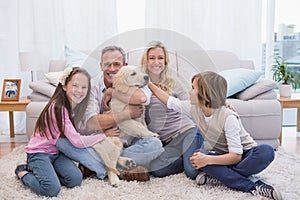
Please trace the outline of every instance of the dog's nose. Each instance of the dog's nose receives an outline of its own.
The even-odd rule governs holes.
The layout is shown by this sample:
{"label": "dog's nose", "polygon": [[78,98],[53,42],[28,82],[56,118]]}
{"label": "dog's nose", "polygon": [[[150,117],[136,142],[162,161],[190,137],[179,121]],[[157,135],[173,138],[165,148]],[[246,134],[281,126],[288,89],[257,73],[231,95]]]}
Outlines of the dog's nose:
{"label": "dog's nose", "polygon": [[144,78],[145,81],[149,81],[149,76],[147,75],[145,75]]}

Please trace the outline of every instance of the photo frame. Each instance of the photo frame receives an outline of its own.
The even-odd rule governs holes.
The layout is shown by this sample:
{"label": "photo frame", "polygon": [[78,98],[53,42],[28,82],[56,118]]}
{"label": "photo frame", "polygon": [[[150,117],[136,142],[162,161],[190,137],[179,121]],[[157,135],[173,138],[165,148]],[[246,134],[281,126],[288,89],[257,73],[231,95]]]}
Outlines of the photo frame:
{"label": "photo frame", "polygon": [[2,87],[2,96],[1,100],[4,101],[19,101],[20,92],[21,80],[22,79],[4,79]]}

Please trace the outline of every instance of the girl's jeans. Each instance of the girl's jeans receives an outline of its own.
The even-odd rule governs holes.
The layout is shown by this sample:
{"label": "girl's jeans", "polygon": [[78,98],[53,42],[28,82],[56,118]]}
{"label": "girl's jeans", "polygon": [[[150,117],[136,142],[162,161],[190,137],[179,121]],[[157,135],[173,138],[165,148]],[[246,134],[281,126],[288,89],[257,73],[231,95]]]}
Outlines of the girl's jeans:
{"label": "girl's jeans", "polygon": [[40,195],[52,197],[57,196],[61,188],[61,184],[67,187],[71,188],[80,185],[82,181],[82,176],[81,172],[74,162],[62,154],[61,153],[53,155],[44,153],[34,153],[30,154],[27,154],[27,161],[29,168],[30,172],[24,175],[21,179],[22,183],[30,188],[34,192]]}

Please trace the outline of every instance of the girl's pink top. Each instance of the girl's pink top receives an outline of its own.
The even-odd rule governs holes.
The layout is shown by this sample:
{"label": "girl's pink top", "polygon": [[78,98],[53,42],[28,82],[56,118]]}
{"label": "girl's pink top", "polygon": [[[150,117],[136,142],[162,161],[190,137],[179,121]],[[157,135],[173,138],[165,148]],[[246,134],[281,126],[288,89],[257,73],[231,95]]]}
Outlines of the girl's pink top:
{"label": "girl's pink top", "polygon": [[[57,154],[58,150],[56,146],[57,141],[60,136],[60,132],[58,128],[57,123],[54,112],[54,104],[50,105],[52,120],[52,124],[50,121],[50,127],[45,131],[49,135],[48,139],[45,137],[41,137],[38,131],[33,134],[32,135],[28,144],[25,148],[26,153],[36,153],[41,152],[39,153]],[[79,148],[83,148],[92,146],[97,143],[105,139],[105,134],[85,135],[80,135],[75,128],[72,123],[69,117],[67,109],[63,107],[62,112],[64,127],[64,133],[66,137],[75,147]],[[50,133],[49,128],[51,128],[54,138],[51,137]]]}

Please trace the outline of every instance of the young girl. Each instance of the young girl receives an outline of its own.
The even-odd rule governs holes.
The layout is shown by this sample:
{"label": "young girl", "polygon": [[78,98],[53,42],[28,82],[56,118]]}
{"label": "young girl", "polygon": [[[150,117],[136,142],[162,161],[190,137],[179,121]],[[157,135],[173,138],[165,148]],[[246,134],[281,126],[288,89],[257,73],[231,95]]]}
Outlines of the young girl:
{"label": "young girl", "polygon": [[205,140],[208,144],[208,153],[196,152],[190,159],[193,166],[202,171],[196,178],[196,182],[201,185],[208,181],[210,176],[218,180],[227,186],[245,192],[250,192],[255,195],[259,195],[274,199],[282,199],[280,192],[270,185],[266,184],[260,180],[254,182],[247,177],[259,173],[265,169],[274,160],[274,151],[272,147],[266,144],[257,145],[257,144],[250,135],[243,127],[239,118],[238,114],[225,107],[227,84],[226,80],[221,76],[213,72],[204,72],[192,77],[192,83],[193,89],[190,94],[192,107],[191,112],[192,116],[202,133]]}
{"label": "young girl", "polygon": [[190,160],[193,166],[200,172],[196,178],[197,184],[202,185],[208,183],[215,183],[219,181],[229,187],[245,192],[250,192],[255,195],[259,195],[274,199],[282,199],[280,192],[273,187],[264,183],[260,179],[254,182],[247,177],[259,173],[265,169],[274,160],[274,151],[271,146],[264,144],[258,145],[243,127],[239,118],[238,114],[225,106],[227,87],[227,82],[223,77],[213,72],[203,72],[192,77],[192,84],[193,88],[190,92],[190,101],[181,101],[164,93],[156,88],[154,84],[149,84],[149,88],[156,93],[167,106],[176,110],[180,110],[193,118],[201,132],[205,140],[204,144],[205,150],[203,149],[199,152],[194,153]]}
{"label": "young girl", "polygon": [[80,185],[82,181],[82,174],[78,167],[68,158],[59,152],[56,146],[57,140],[61,137],[66,137],[74,146],[82,148],[91,146],[105,139],[105,134],[82,136],[77,132],[75,126],[82,118],[88,102],[90,91],[90,77],[86,70],[78,67],[65,69],[58,85],[52,97],[41,113],[35,126],[35,130],[28,144],[25,148],[27,155],[27,164],[17,166],[15,173],[22,183],[30,188],[34,192],[40,195],[52,197],[57,196],[60,191],[61,184],[71,188]]}

